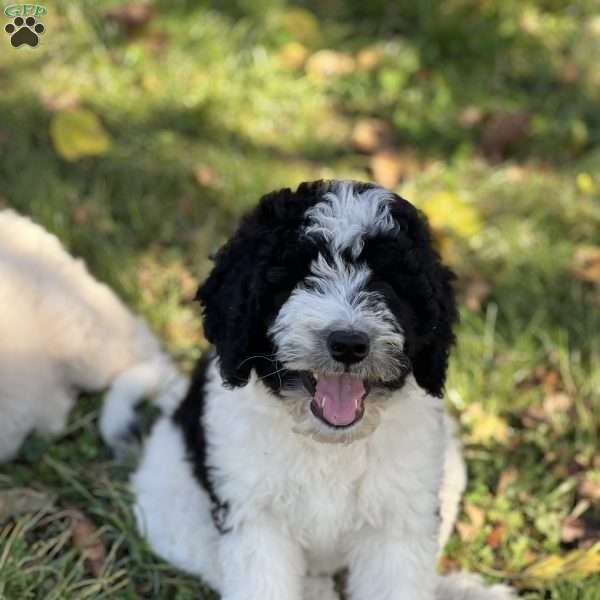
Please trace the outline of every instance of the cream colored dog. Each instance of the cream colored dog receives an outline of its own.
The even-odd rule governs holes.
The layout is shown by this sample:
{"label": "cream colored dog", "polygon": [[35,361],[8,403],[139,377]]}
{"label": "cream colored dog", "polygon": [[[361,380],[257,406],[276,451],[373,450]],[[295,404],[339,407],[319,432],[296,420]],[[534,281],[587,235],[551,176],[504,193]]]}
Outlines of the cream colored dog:
{"label": "cream colored dog", "polygon": [[69,255],[56,237],[31,221],[9,209],[0,212],[0,462],[15,456],[27,435],[33,431],[56,436],[64,430],[69,412],[80,392],[109,389],[100,418],[101,433],[107,443],[114,447],[127,439],[134,416],[134,407],[144,396],[151,396],[166,411],[183,396],[187,383],[161,349],[160,344],[143,320],[134,316],[107,286],[96,281],[88,272],[83,262]]}

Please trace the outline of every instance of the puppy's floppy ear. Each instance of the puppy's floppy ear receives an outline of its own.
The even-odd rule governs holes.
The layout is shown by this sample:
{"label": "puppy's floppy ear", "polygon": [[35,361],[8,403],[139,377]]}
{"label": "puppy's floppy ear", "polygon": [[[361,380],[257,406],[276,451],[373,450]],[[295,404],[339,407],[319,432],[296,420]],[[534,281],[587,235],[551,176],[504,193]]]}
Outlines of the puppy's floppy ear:
{"label": "puppy's floppy ear", "polygon": [[453,328],[458,319],[453,283],[455,277],[451,270],[442,264],[440,257],[434,247],[426,217],[418,212],[412,204],[396,195],[390,209],[398,228],[394,244],[387,250],[381,247],[375,262],[383,261],[395,288],[401,296],[408,299],[414,313],[413,334],[409,339],[408,351],[417,383],[432,395],[442,397],[446,376],[450,350],[455,340]]}
{"label": "puppy's floppy ear", "polygon": [[457,312],[453,287],[454,274],[447,267],[443,266],[436,254],[436,260],[432,265],[428,277],[430,284],[430,294],[427,301],[431,312],[432,320],[432,327],[423,344],[412,359],[413,371],[417,383],[431,394],[442,398],[446,377],[450,350],[455,341],[453,327],[457,320]]}
{"label": "puppy's floppy ear", "polygon": [[205,336],[215,346],[224,382],[232,387],[246,385],[253,367],[262,378],[278,369],[274,359],[274,348],[267,332],[280,307],[296,285],[308,272],[312,251],[300,238],[299,231],[305,212],[317,199],[317,190],[301,187],[294,193],[288,188],[263,196],[255,210],[243,219],[236,233],[216,254],[214,267],[208,278],[200,287],[196,296],[203,306],[203,318]]}

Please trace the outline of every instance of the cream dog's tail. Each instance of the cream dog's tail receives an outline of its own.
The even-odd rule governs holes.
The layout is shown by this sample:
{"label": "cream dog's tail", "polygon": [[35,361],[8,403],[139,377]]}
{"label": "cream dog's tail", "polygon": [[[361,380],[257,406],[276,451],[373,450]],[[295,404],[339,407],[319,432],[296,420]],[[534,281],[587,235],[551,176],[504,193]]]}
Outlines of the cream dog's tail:
{"label": "cream dog's tail", "polygon": [[116,453],[129,443],[135,429],[136,419],[135,407],[144,399],[149,398],[164,414],[171,415],[187,391],[188,379],[181,374],[165,354],[161,353],[146,361],[136,364],[126,370],[116,377],[105,396],[100,417],[100,431],[103,439]]}
{"label": "cream dog's tail", "polygon": [[509,587],[504,585],[498,585],[486,586],[481,577],[475,574],[466,572],[459,572],[440,577],[436,590],[435,600],[516,600],[517,596],[513,590]]}

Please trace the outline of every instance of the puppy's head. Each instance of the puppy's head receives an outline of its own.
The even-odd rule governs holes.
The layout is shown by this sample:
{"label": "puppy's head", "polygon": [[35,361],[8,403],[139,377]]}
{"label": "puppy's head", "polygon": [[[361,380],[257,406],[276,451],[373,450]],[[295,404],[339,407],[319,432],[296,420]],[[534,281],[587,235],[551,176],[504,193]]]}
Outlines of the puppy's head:
{"label": "puppy's head", "polygon": [[374,185],[337,181],[302,183],[295,192],[286,189],[266,195],[217,255],[213,271],[197,293],[203,305],[205,334],[216,348],[223,379],[228,386],[246,386],[251,376],[280,398],[295,416],[298,430],[328,441],[348,440],[374,430],[380,411],[412,372],[417,384],[432,395],[442,396],[456,313],[451,272],[442,265],[432,245],[427,225],[414,207],[402,198]]}

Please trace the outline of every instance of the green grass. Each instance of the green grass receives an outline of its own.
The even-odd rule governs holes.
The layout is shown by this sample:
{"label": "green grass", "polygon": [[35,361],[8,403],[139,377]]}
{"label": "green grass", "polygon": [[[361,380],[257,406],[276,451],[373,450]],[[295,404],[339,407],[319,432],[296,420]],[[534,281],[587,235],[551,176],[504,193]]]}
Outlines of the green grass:
{"label": "green grass", "polygon": [[[600,600],[600,567],[590,562],[573,575],[560,566],[547,577],[527,570],[550,556],[562,559],[577,549],[591,553],[600,527],[600,508],[582,482],[600,481],[600,292],[597,283],[582,281],[572,272],[577,248],[600,245],[600,78],[600,25],[593,0],[566,3],[553,0],[491,2],[471,0],[374,2],[308,1],[291,6],[282,0],[210,2],[156,1],[153,19],[131,35],[102,15],[113,2],[48,2],[47,31],[38,49],[12,49],[6,39],[0,39],[0,204],[14,207],[46,226],[150,322],[185,370],[204,347],[197,310],[189,301],[190,293],[209,268],[208,255],[229,235],[240,215],[268,190],[322,177],[370,178],[369,157],[353,150],[348,135],[357,119],[376,116],[393,125],[400,151],[412,153],[418,165],[396,189],[431,215],[444,255],[458,273],[461,298],[468,300],[473,280],[484,281],[490,291],[472,311],[464,307],[448,385],[448,406],[462,421],[470,478],[460,530],[451,540],[441,567],[478,570],[491,580],[511,580],[526,599]],[[96,423],[100,398],[85,398],[73,413],[68,432],[57,442],[32,437],[17,460],[0,468],[0,494],[13,487],[31,487],[54,499],[46,508],[13,514],[0,523],[0,596],[1,600],[111,598],[192,599],[201,594],[199,584],[155,558],[134,530],[126,484],[131,465],[116,464],[98,439]],[[102,154],[68,162],[57,153],[49,129],[65,103],[93,111],[110,137],[112,145]],[[354,67],[344,75],[321,78],[284,62],[283,55],[297,46],[309,55],[328,47],[355,57],[367,49],[379,57],[373,69]],[[107,554],[103,569],[95,575],[70,536],[72,509],[85,513],[97,527]],[[493,116],[506,111],[528,116],[528,134],[490,153],[485,130]],[[561,541],[561,524],[567,516],[578,516],[587,527],[587,539]],[[482,118],[470,127],[460,123],[466,109],[476,107]],[[553,411],[547,400],[561,393],[568,398],[566,407]]]}

